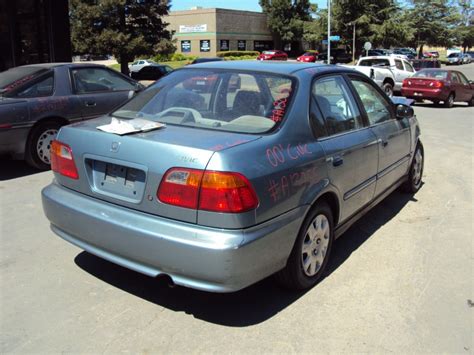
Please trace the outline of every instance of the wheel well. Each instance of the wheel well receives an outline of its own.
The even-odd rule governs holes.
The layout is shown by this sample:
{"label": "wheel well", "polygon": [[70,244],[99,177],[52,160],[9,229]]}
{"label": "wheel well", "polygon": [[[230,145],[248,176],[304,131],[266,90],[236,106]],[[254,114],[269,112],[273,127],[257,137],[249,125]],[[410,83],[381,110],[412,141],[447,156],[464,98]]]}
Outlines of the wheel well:
{"label": "wheel well", "polygon": [[338,199],[336,195],[337,194],[335,194],[331,192],[326,192],[317,199],[314,204],[315,206],[318,202],[322,201],[326,202],[329,206],[330,207],[333,214],[334,220],[334,226],[337,226],[337,224],[339,220],[339,214],[340,212]]}
{"label": "wheel well", "polygon": [[383,83],[384,84],[388,83],[392,85],[393,88],[394,86],[394,81],[390,78],[386,78]]}
{"label": "wheel well", "polygon": [[64,118],[60,117],[45,117],[35,123],[31,128],[28,134],[28,137],[26,142],[25,143],[27,148],[32,133],[36,127],[45,122],[57,122],[61,124],[61,125],[65,125],[69,124],[69,121]]}

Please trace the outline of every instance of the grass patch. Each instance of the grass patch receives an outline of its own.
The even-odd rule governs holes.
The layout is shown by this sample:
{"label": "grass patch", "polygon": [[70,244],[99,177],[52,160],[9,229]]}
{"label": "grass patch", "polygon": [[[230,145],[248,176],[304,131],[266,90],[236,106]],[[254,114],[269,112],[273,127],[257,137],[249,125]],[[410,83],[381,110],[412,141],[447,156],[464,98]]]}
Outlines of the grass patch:
{"label": "grass patch", "polygon": [[[185,60],[183,61],[177,61],[161,62],[157,63],[159,64],[168,65],[174,69],[177,69],[191,62],[189,60]],[[115,70],[120,72],[120,64],[118,63],[110,65],[109,66],[109,67]]]}

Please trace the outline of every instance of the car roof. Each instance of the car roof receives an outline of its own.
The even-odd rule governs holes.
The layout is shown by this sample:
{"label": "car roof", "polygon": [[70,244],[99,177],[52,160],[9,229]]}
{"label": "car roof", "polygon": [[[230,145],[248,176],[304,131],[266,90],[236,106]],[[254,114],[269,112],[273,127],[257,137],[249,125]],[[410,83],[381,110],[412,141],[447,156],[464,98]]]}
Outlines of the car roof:
{"label": "car roof", "polygon": [[[325,64],[286,62],[276,62],[252,60],[243,60],[241,61],[228,61],[212,62],[196,64],[181,68],[185,70],[201,68],[204,69],[218,69],[241,70],[249,71],[272,72],[279,74],[284,74],[289,75],[301,70],[308,69],[321,69],[321,71],[327,70],[329,66]],[[341,71],[346,68],[336,66],[330,66],[337,70]]]}
{"label": "car roof", "polygon": [[65,66],[73,68],[82,67],[100,67],[102,68],[107,66],[105,66],[100,64],[86,63],[78,63],[62,62],[60,63],[40,63],[21,66],[22,67],[33,67],[49,69],[52,68]]}

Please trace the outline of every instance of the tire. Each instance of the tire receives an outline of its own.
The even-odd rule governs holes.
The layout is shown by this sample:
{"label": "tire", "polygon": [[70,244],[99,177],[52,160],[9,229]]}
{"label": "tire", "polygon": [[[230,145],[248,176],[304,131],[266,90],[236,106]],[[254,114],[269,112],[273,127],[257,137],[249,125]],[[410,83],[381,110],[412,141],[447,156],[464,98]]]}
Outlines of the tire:
{"label": "tire", "polygon": [[321,202],[316,205],[308,215],[303,223],[288,260],[285,268],[274,275],[278,283],[284,287],[294,290],[301,290],[309,288],[313,286],[320,280],[324,273],[329,259],[334,237],[334,230],[333,215],[331,210],[327,203]]}
{"label": "tire", "polygon": [[474,107],[474,96],[473,96],[470,101],[467,102],[468,106],[472,107],[473,105]]}
{"label": "tire", "polygon": [[52,141],[56,136],[62,124],[57,121],[45,121],[32,128],[26,145],[25,158],[26,162],[33,167],[42,170],[50,170],[50,156],[49,151]]}
{"label": "tire", "polygon": [[444,102],[444,107],[447,108],[452,108],[454,105],[454,94],[452,93],[450,93],[448,97]]}
{"label": "tire", "polygon": [[421,188],[422,184],[422,177],[424,166],[424,150],[420,141],[416,148],[410,168],[409,173],[408,179],[402,186],[402,190],[408,193],[414,194]]}
{"label": "tire", "polygon": [[388,97],[392,97],[394,92],[392,83],[387,82],[385,83],[384,83],[382,87],[383,91],[387,94]]}

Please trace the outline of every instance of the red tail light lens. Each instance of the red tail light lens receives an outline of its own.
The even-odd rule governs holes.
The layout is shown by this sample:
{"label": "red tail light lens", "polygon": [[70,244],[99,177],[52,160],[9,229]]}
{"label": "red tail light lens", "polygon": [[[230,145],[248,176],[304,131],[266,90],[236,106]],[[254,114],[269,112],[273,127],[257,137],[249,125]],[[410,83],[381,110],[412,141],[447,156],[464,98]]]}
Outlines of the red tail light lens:
{"label": "red tail light lens", "polygon": [[438,81],[434,81],[430,83],[430,87],[431,86],[435,88],[442,88],[444,84],[442,83],[444,82]]}
{"label": "red tail light lens", "polygon": [[161,202],[181,207],[227,213],[240,213],[255,209],[258,205],[258,199],[256,194],[247,178],[238,173],[226,172],[205,171],[193,169],[181,168],[172,168],[165,174],[157,192],[157,197]]}
{"label": "red tail light lens", "polygon": [[402,85],[404,87],[410,86],[411,85],[411,81],[407,79],[404,79]]}
{"label": "red tail light lens", "polygon": [[242,175],[237,173],[205,171],[203,178],[200,195],[199,209],[209,211],[235,213],[239,213],[251,210],[257,207],[258,203],[257,197],[249,181]]}
{"label": "red tail light lens", "polygon": [[76,166],[74,162],[73,154],[71,149],[68,145],[58,141],[54,140],[52,143],[50,152],[51,162],[51,167],[53,171],[58,173],[69,178],[77,180],[79,177]]}
{"label": "red tail light lens", "polygon": [[181,207],[196,209],[198,205],[199,189],[202,179],[203,171],[194,169],[178,168],[171,168],[164,176],[157,193],[157,197],[161,202]]}

